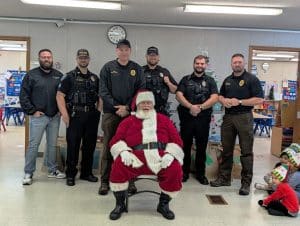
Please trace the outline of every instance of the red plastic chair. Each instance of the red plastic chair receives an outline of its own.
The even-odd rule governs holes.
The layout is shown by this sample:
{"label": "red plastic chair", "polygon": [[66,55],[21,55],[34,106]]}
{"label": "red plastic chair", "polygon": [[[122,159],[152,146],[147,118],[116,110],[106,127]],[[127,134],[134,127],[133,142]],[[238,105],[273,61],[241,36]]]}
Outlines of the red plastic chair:
{"label": "red plastic chair", "polygon": [[4,109],[2,108],[0,108],[0,133],[1,131],[1,125],[3,128],[5,133],[6,129],[3,118],[3,113]]}

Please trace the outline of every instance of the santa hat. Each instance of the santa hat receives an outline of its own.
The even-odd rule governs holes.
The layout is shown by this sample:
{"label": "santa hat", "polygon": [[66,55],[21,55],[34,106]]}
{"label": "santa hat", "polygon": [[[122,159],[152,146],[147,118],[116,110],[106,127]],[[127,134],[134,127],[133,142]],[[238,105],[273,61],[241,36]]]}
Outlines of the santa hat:
{"label": "santa hat", "polygon": [[296,153],[292,148],[290,151],[286,152],[288,156],[290,163],[294,166],[298,168],[300,167],[300,153]]}
{"label": "santa hat", "polygon": [[288,166],[284,164],[282,164],[282,165],[274,169],[273,169],[272,173],[278,180],[282,182],[286,180],[288,171]]}
{"label": "santa hat", "polygon": [[140,103],[144,101],[151,101],[155,106],[155,100],[154,96],[152,92],[147,90],[139,90],[133,99],[131,107],[132,110],[135,110],[136,106]]}
{"label": "santa hat", "polygon": [[300,144],[296,143],[292,143],[289,147],[289,148],[293,149],[296,153],[300,153]]}
{"label": "santa hat", "polygon": [[289,152],[293,152],[294,153],[295,152],[294,149],[293,149],[289,147],[288,147],[284,149],[281,154],[285,153],[286,154],[288,155]]}

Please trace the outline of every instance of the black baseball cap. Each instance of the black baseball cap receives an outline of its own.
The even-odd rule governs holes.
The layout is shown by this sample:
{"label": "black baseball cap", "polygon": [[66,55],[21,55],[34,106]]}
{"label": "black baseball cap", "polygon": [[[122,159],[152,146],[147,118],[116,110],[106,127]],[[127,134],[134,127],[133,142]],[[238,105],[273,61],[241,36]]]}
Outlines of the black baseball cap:
{"label": "black baseball cap", "polygon": [[89,53],[88,50],[84,49],[79,49],[77,52],[77,57],[89,57]]}
{"label": "black baseball cap", "polygon": [[122,45],[127,46],[130,48],[131,48],[131,46],[130,42],[126,39],[121,39],[117,44],[117,48],[121,47]]}
{"label": "black baseball cap", "polygon": [[159,52],[157,47],[152,46],[148,48],[147,51],[147,55],[153,54],[158,55],[159,55]]}

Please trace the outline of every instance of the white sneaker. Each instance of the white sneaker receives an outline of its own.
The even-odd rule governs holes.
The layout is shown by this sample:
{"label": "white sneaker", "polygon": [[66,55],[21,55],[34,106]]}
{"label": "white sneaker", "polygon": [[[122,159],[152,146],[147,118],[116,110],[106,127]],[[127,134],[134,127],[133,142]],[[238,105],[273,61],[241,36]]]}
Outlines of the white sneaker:
{"label": "white sneaker", "polygon": [[50,173],[48,173],[48,178],[52,178],[61,179],[67,178],[66,177],[65,173],[61,172],[58,170],[55,171]]}
{"label": "white sneaker", "polygon": [[23,180],[22,184],[25,185],[31,185],[32,183],[32,176],[33,175],[29,174],[26,173],[23,179]]}
{"label": "white sneaker", "polygon": [[271,189],[270,188],[267,184],[255,183],[254,186],[257,190],[263,190],[267,191]]}

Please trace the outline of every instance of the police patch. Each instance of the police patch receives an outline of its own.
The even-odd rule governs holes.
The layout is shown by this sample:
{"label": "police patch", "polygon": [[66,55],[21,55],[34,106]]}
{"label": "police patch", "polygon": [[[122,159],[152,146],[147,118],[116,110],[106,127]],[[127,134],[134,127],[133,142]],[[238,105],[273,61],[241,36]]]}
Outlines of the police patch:
{"label": "police patch", "polygon": [[132,76],[135,76],[136,74],[136,72],[133,68],[130,72],[131,77]]}
{"label": "police patch", "polygon": [[242,79],[239,83],[239,87],[240,85],[242,87],[245,83],[244,79],[243,81]]}

